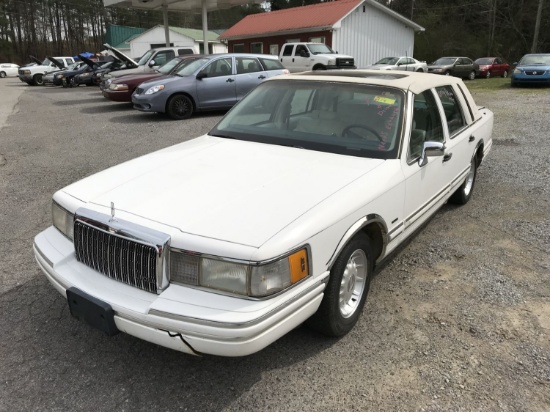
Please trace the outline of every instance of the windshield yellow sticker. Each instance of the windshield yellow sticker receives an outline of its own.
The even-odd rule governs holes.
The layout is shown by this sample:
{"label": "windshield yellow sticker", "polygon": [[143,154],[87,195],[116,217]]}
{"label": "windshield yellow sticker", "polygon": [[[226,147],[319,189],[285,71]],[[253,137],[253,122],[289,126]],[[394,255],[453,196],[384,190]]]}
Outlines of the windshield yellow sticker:
{"label": "windshield yellow sticker", "polygon": [[374,99],[375,102],[380,103],[392,105],[395,104],[395,99],[379,96],[375,96]]}

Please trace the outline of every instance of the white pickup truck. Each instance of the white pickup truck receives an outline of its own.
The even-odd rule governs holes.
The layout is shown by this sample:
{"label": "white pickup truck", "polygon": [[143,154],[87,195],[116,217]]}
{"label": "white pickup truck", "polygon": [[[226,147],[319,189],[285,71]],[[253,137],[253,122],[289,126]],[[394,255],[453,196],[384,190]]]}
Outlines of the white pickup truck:
{"label": "white pickup truck", "polygon": [[299,42],[301,43],[287,43],[283,45],[279,58],[284,67],[292,73],[315,70],[344,69],[356,69],[353,56],[339,54],[323,43]]}
{"label": "white pickup truck", "polygon": [[47,73],[57,70],[65,69],[67,66],[75,62],[74,58],[69,56],[63,56],[61,57],[48,57],[42,62],[36,60],[37,64],[38,65],[21,67],[18,72],[18,76],[21,81],[31,85],[43,85],[43,76]]}

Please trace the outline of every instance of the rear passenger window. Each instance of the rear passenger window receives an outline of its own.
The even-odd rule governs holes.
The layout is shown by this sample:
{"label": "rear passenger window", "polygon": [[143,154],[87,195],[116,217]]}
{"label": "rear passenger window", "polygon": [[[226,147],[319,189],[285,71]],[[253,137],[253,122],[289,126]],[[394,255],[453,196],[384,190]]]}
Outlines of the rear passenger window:
{"label": "rear passenger window", "polygon": [[450,137],[452,138],[456,133],[466,125],[460,102],[453,89],[452,86],[441,86],[436,89],[444,110]]}
{"label": "rear passenger window", "polygon": [[259,59],[263,66],[266,70],[283,70],[284,68],[282,64],[277,60],[273,59],[269,59],[261,58]]}
{"label": "rear passenger window", "polygon": [[258,72],[263,70],[259,62],[256,58],[242,57],[236,57],[237,70],[237,74],[253,73]]}
{"label": "rear passenger window", "polygon": [[292,56],[292,51],[294,46],[292,45],[286,45],[284,49],[283,50],[283,56]]}
{"label": "rear passenger window", "polygon": [[434,95],[431,90],[427,90],[422,93],[415,95],[413,113],[413,121],[410,139],[409,150],[409,160],[414,160],[420,156],[424,141],[430,141],[443,142],[444,138],[441,118]]}

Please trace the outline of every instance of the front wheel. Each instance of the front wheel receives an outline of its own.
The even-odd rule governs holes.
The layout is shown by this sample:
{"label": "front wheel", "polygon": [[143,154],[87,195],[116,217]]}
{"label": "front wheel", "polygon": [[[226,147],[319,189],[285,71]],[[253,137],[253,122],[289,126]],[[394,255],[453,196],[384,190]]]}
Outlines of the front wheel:
{"label": "front wheel", "polygon": [[167,105],[167,114],[173,119],[178,120],[182,120],[189,119],[193,112],[193,104],[190,98],[184,95],[175,95],[170,98]]}
{"label": "front wheel", "polygon": [[36,85],[43,85],[43,75],[41,74],[37,74],[33,76],[33,84]]}
{"label": "front wheel", "polygon": [[313,68],[314,71],[323,70],[327,70],[325,66],[320,64],[319,64],[314,67]]}
{"label": "front wheel", "polygon": [[462,184],[453,194],[450,199],[450,202],[455,204],[462,205],[466,204],[470,199],[472,195],[475,183],[477,172],[477,160],[475,154],[473,158],[472,158],[470,170],[466,178]]}
{"label": "front wheel", "polygon": [[491,74],[489,70],[488,70],[486,74],[486,78],[489,79],[491,76]]}
{"label": "front wheel", "polygon": [[502,75],[503,78],[507,78],[508,76],[508,71],[504,71]]}
{"label": "front wheel", "polygon": [[373,267],[372,249],[370,243],[370,238],[364,234],[358,234],[343,249],[332,267],[329,280],[325,290],[323,299],[318,310],[307,322],[308,326],[328,336],[336,337],[345,335],[352,329],[357,322],[365,303],[369,288]]}

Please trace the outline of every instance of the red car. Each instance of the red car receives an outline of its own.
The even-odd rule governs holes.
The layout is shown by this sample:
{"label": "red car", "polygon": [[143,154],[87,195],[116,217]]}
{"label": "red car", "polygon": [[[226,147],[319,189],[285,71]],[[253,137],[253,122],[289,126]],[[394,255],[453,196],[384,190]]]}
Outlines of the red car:
{"label": "red car", "polygon": [[479,72],[478,77],[484,77],[488,78],[501,76],[502,77],[507,77],[509,73],[510,69],[510,65],[501,58],[497,57],[482,57],[484,58],[479,58],[474,62],[479,64]]}
{"label": "red car", "polygon": [[109,83],[108,87],[104,88],[102,92],[104,97],[117,102],[132,102],[132,94],[139,84],[149,80],[159,78],[162,76],[168,76],[180,69],[183,65],[201,56],[195,55],[186,55],[177,57],[167,62],[153,73],[139,74],[131,74],[115,78]]}

